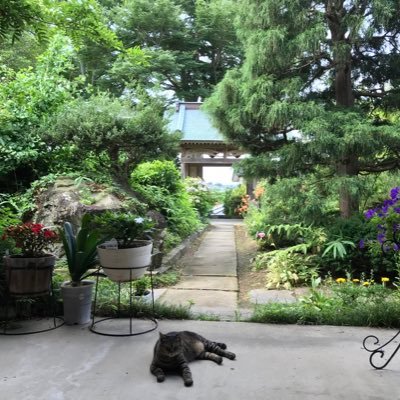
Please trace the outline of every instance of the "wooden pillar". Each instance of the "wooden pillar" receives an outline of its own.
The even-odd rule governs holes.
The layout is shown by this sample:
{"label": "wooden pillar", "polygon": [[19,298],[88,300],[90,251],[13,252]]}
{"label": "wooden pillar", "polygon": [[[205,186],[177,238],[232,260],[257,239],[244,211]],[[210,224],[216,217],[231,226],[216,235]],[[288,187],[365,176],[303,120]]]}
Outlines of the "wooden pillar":
{"label": "wooden pillar", "polygon": [[187,164],[187,172],[186,176],[197,178],[196,177],[202,178],[202,165],[200,164]]}

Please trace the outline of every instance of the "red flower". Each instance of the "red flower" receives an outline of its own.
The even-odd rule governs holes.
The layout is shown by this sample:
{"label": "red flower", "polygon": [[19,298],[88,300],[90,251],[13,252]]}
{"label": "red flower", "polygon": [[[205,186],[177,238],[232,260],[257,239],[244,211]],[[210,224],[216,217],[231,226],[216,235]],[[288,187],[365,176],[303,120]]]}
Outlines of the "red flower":
{"label": "red flower", "polygon": [[23,257],[36,257],[43,256],[45,252],[58,238],[57,233],[51,229],[45,228],[43,224],[33,223],[29,222],[7,227],[1,238],[3,240],[10,238],[15,241],[15,246],[21,249]]}

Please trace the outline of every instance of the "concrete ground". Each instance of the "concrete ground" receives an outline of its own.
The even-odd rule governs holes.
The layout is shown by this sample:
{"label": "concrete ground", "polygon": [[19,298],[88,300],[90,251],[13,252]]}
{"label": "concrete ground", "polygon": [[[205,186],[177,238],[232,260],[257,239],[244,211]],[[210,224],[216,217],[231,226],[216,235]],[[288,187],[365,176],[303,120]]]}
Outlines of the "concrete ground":
{"label": "concrete ground", "polygon": [[[400,400],[400,355],[396,356],[385,370],[374,370],[369,363],[369,353],[362,348],[363,337],[374,334],[384,342],[392,337],[396,331],[348,327],[275,325],[230,322],[174,321],[159,321],[158,329],[140,336],[128,337],[99,336],[89,331],[87,326],[64,326],[49,332],[31,335],[0,337],[0,399],[21,400],[106,400],[146,399],[163,400],[243,400],[306,400],[310,399],[343,400]],[[237,309],[237,290],[236,263],[233,230],[234,221],[215,221],[211,230],[206,232],[196,253],[187,259],[184,279],[174,287],[156,294],[161,300],[175,304],[184,304],[191,300],[195,303],[191,311],[202,313],[206,312],[221,315],[232,315]],[[165,333],[176,330],[192,330],[212,340],[226,342],[229,349],[238,355],[235,361],[225,359],[221,367],[210,361],[196,361],[190,364],[193,373],[194,387],[186,388],[180,376],[168,376],[164,383],[159,384],[149,371],[153,348],[160,331]],[[112,320],[96,327],[101,331],[128,333],[128,320]],[[254,293],[255,302],[276,301],[276,293],[259,291]],[[149,321],[133,320],[133,331],[146,330],[152,326]],[[293,301],[290,294],[284,300],[280,294],[280,301]]]}
{"label": "concrete ground", "polygon": [[[369,354],[362,347],[363,337],[374,333],[383,340],[391,337],[395,331],[350,327],[273,325],[227,322],[181,321],[159,321],[159,329],[141,336],[129,337],[114,337],[100,336],[90,332],[86,327],[64,326],[46,333],[22,336],[1,336],[0,343],[1,399],[22,400],[121,400],[131,399],[184,400],[258,399],[285,400],[323,399],[330,400],[369,400],[400,399],[400,355],[385,370],[375,370],[368,364]],[[173,330],[192,330],[210,339],[226,342],[230,350],[236,353],[237,359],[233,361],[227,359],[219,366],[210,361],[195,361],[190,364],[195,386],[187,388],[179,376],[167,376],[165,383],[157,383],[154,376],[149,373],[153,347],[160,331],[167,332]]]}

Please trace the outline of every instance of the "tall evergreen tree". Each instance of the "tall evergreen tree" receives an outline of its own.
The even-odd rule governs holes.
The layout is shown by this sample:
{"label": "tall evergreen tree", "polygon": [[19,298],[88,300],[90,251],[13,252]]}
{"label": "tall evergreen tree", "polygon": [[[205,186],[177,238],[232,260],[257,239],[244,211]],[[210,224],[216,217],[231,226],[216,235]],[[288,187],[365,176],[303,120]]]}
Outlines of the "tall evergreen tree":
{"label": "tall evergreen tree", "polygon": [[144,50],[148,61],[147,65],[132,63],[123,56],[114,66],[112,78],[120,82],[138,82],[147,87],[160,85],[164,90],[171,90],[177,98],[195,102],[198,97],[208,97],[212,89],[223,77],[227,70],[237,65],[241,59],[241,52],[233,24],[236,8],[235,2],[231,0],[155,0],[151,2],[147,0],[123,0],[119,6],[114,9],[113,18],[117,33],[127,48],[139,47]]}
{"label": "tall evergreen tree", "polygon": [[243,168],[249,174],[261,176],[287,176],[318,171],[335,177],[339,187],[340,209],[342,217],[348,217],[358,210],[358,192],[352,183],[359,174],[395,169],[400,166],[400,134],[397,113],[400,97],[399,62],[400,0],[240,0],[241,8],[238,20],[239,34],[245,50],[245,60],[242,66],[229,72],[208,102],[208,108],[216,124],[227,138],[241,145],[256,157],[251,161],[247,161]]}

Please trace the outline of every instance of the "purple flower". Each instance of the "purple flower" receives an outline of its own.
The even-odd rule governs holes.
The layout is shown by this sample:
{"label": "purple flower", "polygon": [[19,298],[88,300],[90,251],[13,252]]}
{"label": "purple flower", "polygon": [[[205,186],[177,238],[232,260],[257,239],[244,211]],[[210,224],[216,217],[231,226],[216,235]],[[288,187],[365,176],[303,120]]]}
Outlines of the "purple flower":
{"label": "purple flower", "polygon": [[365,240],[361,239],[359,242],[359,248],[361,249],[365,248]]}
{"label": "purple flower", "polygon": [[395,187],[391,189],[390,194],[391,199],[396,200],[397,200],[399,195],[400,189],[400,187]]}
{"label": "purple flower", "polygon": [[385,240],[385,234],[383,233],[379,233],[377,236],[377,240],[381,245]]}
{"label": "purple flower", "polygon": [[400,248],[398,244],[394,243],[393,246],[393,250],[395,251],[399,251]]}
{"label": "purple flower", "polygon": [[371,219],[374,215],[376,211],[377,210],[371,209],[367,210],[364,214],[366,219]]}

